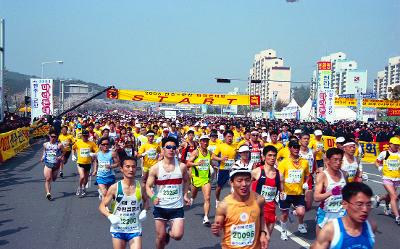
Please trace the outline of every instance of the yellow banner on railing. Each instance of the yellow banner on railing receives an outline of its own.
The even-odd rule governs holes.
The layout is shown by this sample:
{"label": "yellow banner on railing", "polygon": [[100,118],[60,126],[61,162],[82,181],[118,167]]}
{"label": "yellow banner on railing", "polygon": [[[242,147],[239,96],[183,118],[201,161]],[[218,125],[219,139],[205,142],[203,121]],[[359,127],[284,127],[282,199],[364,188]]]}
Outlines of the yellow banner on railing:
{"label": "yellow banner on railing", "polygon": [[153,102],[158,103],[181,104],[197,104],[220,105],[260,105],[260,95],[234,95],[220,94],[198,93],[170,92],[142,91],[132,90],[128,90],[112,89],[107,92],[107,98],[114,99],[135,101],[138,102]]}
{"label": "yellow banner on railing", "polygon": [[[363,107],[378,108],[400,108],[400,101],[396,100],[388,100],[368,99],[363,99]],[[344,98],[336,97],[335,100],[335,106],[356,106],[358,101],[354,98]]]}
{"label": "yellow banner on railing", "polygon": [[21,151],[29,146],[29,130],[28,126],[23,128],[19,128],[15,130],[0,134],[0,148],[1,162],[3,162],[11,158]]}

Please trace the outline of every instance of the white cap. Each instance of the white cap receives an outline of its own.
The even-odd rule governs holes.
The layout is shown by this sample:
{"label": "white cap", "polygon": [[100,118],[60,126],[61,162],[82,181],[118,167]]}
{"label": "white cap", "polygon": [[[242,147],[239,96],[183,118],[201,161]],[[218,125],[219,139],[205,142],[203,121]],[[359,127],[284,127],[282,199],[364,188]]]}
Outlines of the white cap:
{"label": "white cap", "polygon": [[294,133],[295,134],[301,134],[303,132],[299,129],[296,129]]}
{"label": "white cap", "polygon": [[339,137],[336,139],[336,143],[343,143],[345,140],[345,138],[343,137]]}
{"label": "white cap", "polygon": [[136,124],[135,127],[137,128],[141,128],[141,125],[140,124]]}
{"label": "white cap", "polygon": [[220,125],[219,129],[221,130],[225,130],[225,129],[224,125]]}
{"label": "white cap", "polygon": [[164,127],[163,130],[164,131],[169,131],[169,128],[168,127]]}
{"label": "white cap", "polygon": [[249,147],[246,145],[244,145],[240,147],[239,148],[238,152],[241,153],[242,152],[246,152],[250,151]]}
{"label": "white cap", "polygon": [[268,137],[268,133],[264,132],[260,135],[263,137]]}
{"label": "white cap", "polygon": [[266,130],[267,128],[266,127],[262,127],[262,130]]}
{"label": "white cap", "polygon": [[250,132],[252,133],[250,134],[257,134],[258,136],[259,132],[255,130]]}
{"label": "white cap", "polygon": [[202,135],[199,139],[199,140],[206,139],[210,139],[208,135]]}
{"label": "white cap", "polygon": [[322,131],[320,130],[315,130],[314,133],[315,136],[321,136],[322,135]]}
{"label": "white cap", "polygon": [[229,173],[229,177],[232,178],[235,174],[240,173],[247,173],[251,175],[251,170],[247,168],[242,167],[238,166],[240,165],[234,164],[231,169]]}
{"label": "white cap", "polygon": [[356,131],[360,131],[360,129],[358,128],[355,129]]}

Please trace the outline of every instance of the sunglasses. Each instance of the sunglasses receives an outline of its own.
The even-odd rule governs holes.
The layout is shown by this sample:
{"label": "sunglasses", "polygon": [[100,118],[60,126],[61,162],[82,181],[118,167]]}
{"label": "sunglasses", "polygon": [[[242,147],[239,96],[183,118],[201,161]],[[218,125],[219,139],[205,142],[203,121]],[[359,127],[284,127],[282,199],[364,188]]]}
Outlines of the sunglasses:
{"label": "sunglasses", "polygon": [[178,148],[176,146],[168,145],[164,147],[166,148],[164,149],[170,149],[175,150]]}
{"label": "sunglasses", "polygon": [[106,146],[110,144],[108,143],[101,143],[101,145],[102,145]]}
{"label": "sunglasses", "polygon": [[301,146],[300,145],[296,146],[298,145],[294,146],[291,147],[295,149],[300,149]]}
{"label": "sunglasses", "polygon": [[52,138],[56,138],[58,136],[49,136]]}

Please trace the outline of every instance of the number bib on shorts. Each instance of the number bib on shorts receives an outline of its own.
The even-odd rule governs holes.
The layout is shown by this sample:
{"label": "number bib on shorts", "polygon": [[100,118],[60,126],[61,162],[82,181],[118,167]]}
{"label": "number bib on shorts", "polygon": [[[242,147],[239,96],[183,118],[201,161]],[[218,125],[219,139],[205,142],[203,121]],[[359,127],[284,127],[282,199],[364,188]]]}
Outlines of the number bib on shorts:
{"label": "number bib on shorts", "polygon": [[156,159],[157,155],[157,151],[155,149],[152,149],[148,150],[148,151],[147,155],[149,159],[154,159],[152,160]]}
{"label": "number bib on shorts", "polygon": [[390,159],[386,160],[386,162],[387,166],[390,171],[395,171],[399,170],[399,160],[395,159]]}
{"label": "number bib on shorts", "polygon": [[331,195],[325,202],[324,211],[329,212],[337,212],[341,211],[343,207],[342,206],[342,195]]}
{"label": "number bib on shorts", "polygon": [[228,159],[228,160],[224,162],[224,170],[230,170],[234,163],[234,160],[232,159]]}
{"label": "number bib on shorts", "polygon": [[231,245],[234,246],[246,246],[251,245],[254,243],[255,235],[255,223],[249,223],[251,224],[232,225],[231,230]]}
{"label": "number bib on shorts", "polygon": [[300,183],[302,178],[302,174],[303,170],[301,169],[289,169],[288,172],[288,176],[286,180],[285,178],[285,182],[290,183]]}
{"label": "number bib on shorts", "polygon": [[265,198],[265,202],[269,202],[273,201],[276,195],[277,187],[273,187],[265,185],[262,186],[261,195]]}
{"label": "number bib on shorts", "polygon": [[81,148],[80,151],[80,157],[82,158],[86,158],[90,157],[90,149],[88,148]]}

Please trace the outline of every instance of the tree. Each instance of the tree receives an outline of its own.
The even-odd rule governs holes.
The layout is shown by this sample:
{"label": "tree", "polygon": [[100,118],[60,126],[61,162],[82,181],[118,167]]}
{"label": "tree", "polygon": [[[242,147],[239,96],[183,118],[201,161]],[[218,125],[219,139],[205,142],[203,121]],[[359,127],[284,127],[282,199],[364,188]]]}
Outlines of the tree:
{"label": "tree", "polygon": [[283,110],[282,109],[286,106],[287,106],[288,103],[283,102],[281,99],[278,99],[275,103],[275,111],[279,112]]}

